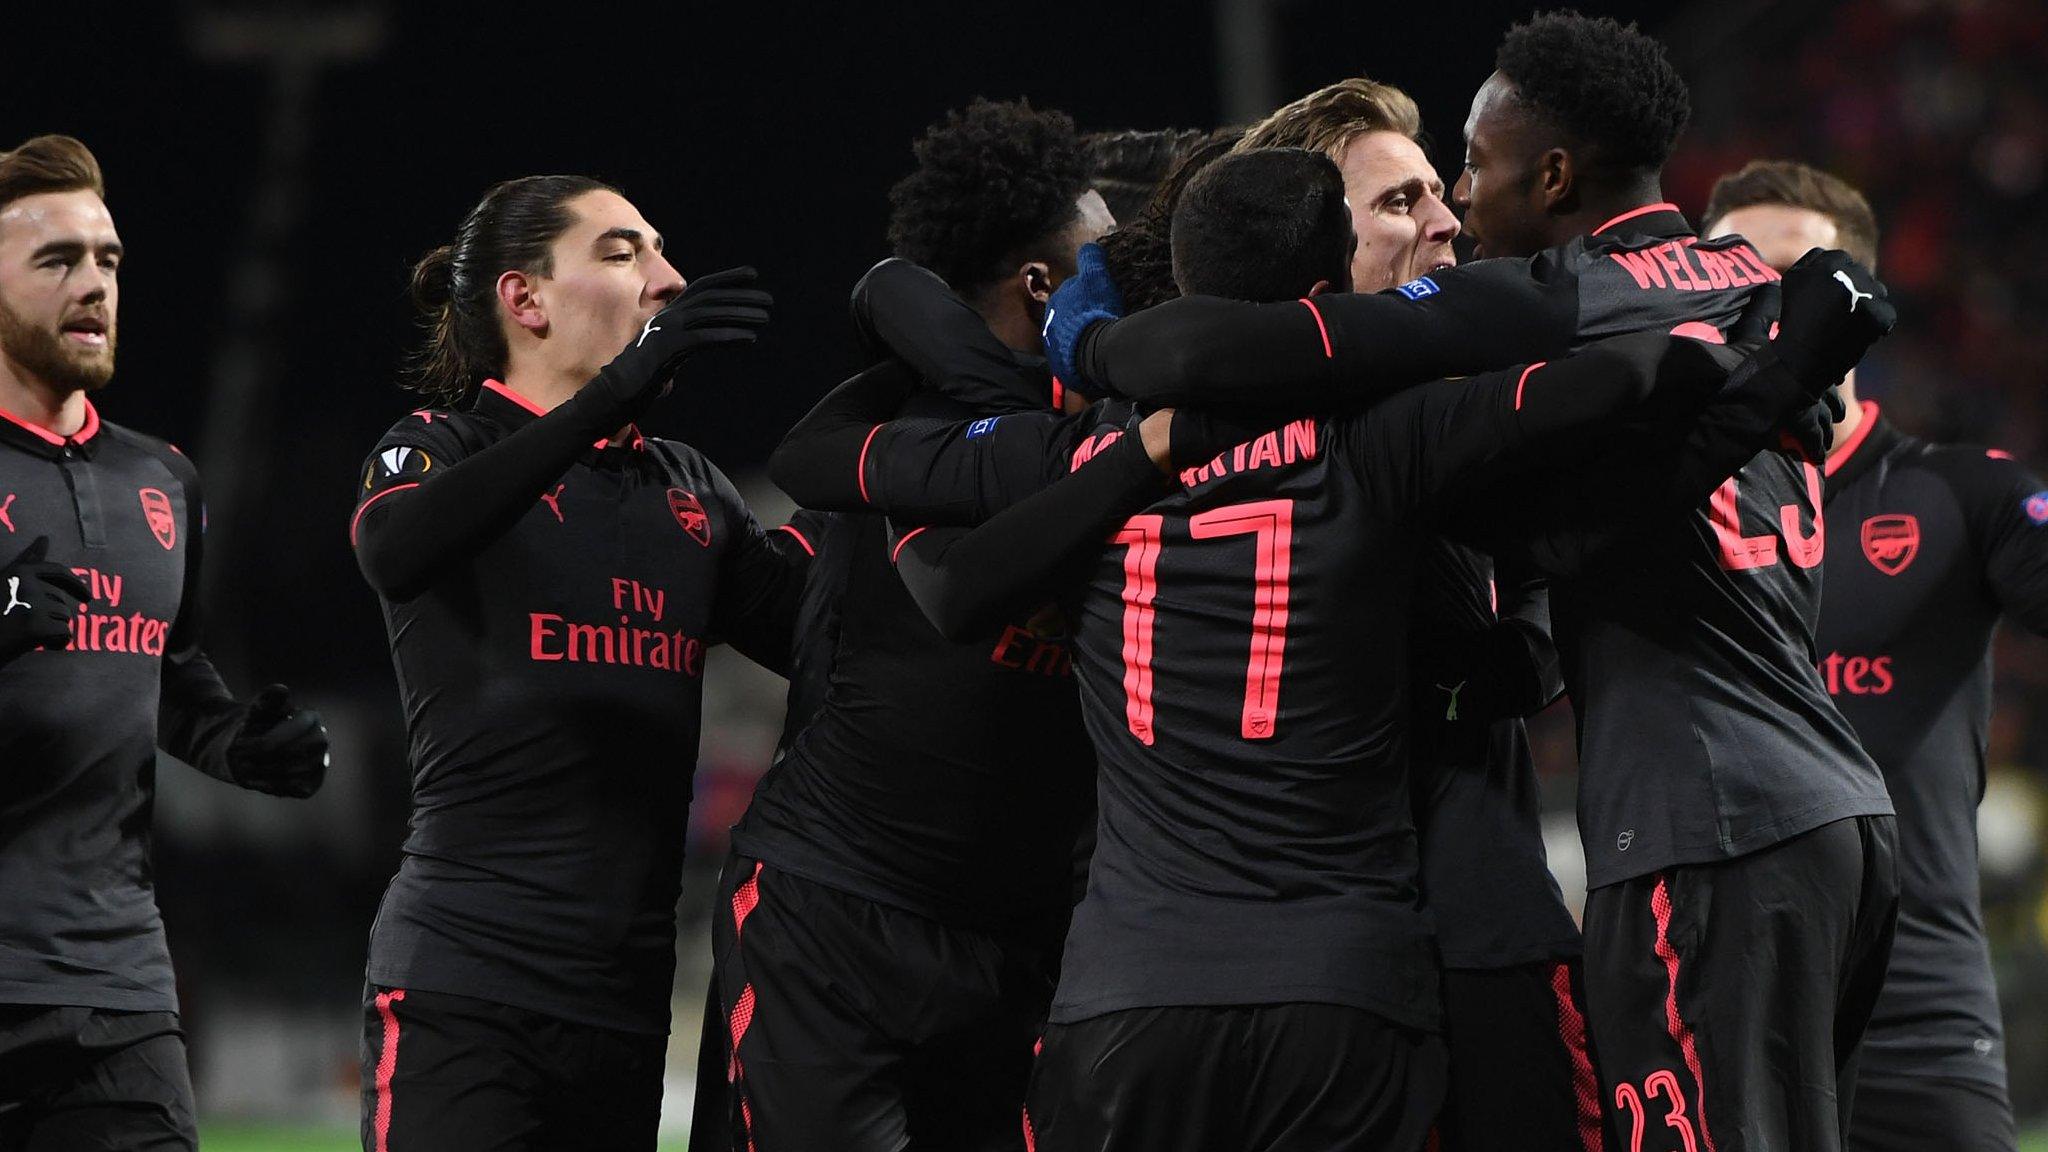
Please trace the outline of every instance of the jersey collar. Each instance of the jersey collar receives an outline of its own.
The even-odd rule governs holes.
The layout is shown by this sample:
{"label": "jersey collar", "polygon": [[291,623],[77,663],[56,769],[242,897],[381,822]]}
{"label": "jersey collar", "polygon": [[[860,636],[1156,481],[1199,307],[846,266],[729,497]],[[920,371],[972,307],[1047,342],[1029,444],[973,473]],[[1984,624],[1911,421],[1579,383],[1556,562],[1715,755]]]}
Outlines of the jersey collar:
{"label": "jersey collar", "polygon": [[[472,410],[503,425],[509,430],[514,430],[546,414],[537,404],[495,379],[485,379],[472,402]],[[616,446],[608,440],[597,440],[593,446],[600,450],[610,447],[624,447],[636,450],[644,449],[644,439],[636,425],[628,425],[626,441]]]}
{"label": "jersey collar", "polygon": [[1825,481],[1824,500],[1830,499],[1884,457],[1890,448],[1902,438],[1896,427],[1883,417],[1876,401],[1864,400],[1859,403],[1863,418],[1857,429],[1846,441],[1830,452],[1824,467]]}
{"label": "jersey collar", "polygon": [[68,437],[60,436],[47,429],[24,420],[0,409],[0,441],[52,459],[61,456],[68,447],[90,459],[96,450],[102,423],[95,407],[88,398],[85,402],[85,419],[79,431]]}
{"label": "jersey collar", "polygon": [[1680,209],[1671,202],[1659,202],[1641,206],[1619,214],[1591,230],[1590,235],[1595,237],[1604,236],[1640,235],[1655,237],[1676,237],[1694,235],[1693,230]]}

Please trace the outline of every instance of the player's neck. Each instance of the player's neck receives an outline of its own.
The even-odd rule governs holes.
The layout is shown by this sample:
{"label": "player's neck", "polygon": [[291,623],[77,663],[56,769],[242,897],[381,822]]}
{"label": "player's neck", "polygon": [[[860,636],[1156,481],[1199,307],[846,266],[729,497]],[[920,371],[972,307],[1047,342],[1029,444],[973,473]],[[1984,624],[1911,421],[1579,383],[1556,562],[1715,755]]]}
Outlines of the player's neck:
{"label": "player's neck", "polygon": [[1855,377],[1853,369],[1838,387],[1838,394],[1844,405],[1845,416],[1833,425],[1832,446],[1829,455],[1833,459],[1846,449],[1866,418],[1855,391]]}
{"label": "player's neck", "polygon": [[1581,198],[1578,209],[1553,218],[1552,239],[1553,246],[1565,243],[1580,236],[1589,234],[1620,217],[1649,206],[1667,202],[1660,181],[1654,177],[1617,188],[1589,192]]}
{"label": "player's neck", "polygon": [[67,437],[77,433],[86,423],[87,399],[85,391],[77,389],[65,390],[59,389],[23,371],[9,359],[0,356],[0,409],[19,420],[45,429],[58,436]]}
{"label": "player's neck", "polygon": [[550,412],[573,396],[586,383],[585,379],[554,370],[546,364],[516,363],[507,366],[502,383],[543,412]]}
{"label": "player's neck", "polygon": [[[552,411],[573,396],[588,381],[541,366],[523,365],[508,365],[501,383],[537,408],[544,414]],[[608,442],[615,445],[629,443],[636,435],[632,425],[626,425],[609,437]]]}
{"label": "player's neck", "polygon": [[998,340],[1013,351],[1029,354],[1043,354],[1044,348],[1038,325],[1013,294],[991,293],[971,304]]}

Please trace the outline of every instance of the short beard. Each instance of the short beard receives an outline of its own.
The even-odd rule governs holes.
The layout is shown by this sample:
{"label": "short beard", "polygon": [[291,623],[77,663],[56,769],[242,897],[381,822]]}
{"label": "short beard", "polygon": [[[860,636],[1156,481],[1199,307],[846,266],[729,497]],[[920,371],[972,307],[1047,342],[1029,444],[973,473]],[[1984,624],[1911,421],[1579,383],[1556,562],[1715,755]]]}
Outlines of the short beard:
{"label": "short beard", "polygon": [[10,308],[4,301],[0,301],[0,353],[28,374],[63,393],[96,391],[108,384],[114,371],[116,342],[115,329],[109,326],[105,351],[94,350],[86,351],[69,345],[63,335],[31,324]]}

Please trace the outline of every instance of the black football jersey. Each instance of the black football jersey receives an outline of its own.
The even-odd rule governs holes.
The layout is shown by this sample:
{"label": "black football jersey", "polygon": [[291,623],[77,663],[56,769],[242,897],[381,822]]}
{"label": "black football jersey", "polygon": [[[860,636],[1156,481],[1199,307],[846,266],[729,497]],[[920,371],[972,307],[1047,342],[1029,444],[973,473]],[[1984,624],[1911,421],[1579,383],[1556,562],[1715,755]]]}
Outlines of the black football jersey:
{"label": "black football jersey", "polygon": [[10,557],[38,537],[48,537],[48,559],[69,566],[89,588],[64,649],[30,651],[0,667],[0,1004],[83,1005],[125,1011],[176,1011],[177,1004],[171,963],[155,898],[150,835],[159,739],[172,752],[190,756],[177,736],[194,728],[199,714],[233,707],[200,647],[197,588],[204,517],[196,469],[167,444],[102,420],[88,402],[85,426],[66,438],[0,413],[0,550]]}
{"label": "black football jersey", "polygon": [[[593,448],[569,467],[508,531],[413,598],[382,601],[409,739],[414,805],[403,857],[372,930],[368,974],[373,983],[479,997],[597,1026],[650,1034],[667,1030],[684,837],[700,734],[703,674],[713,643],[727,640],[749,653],[780,644],[769,663],[784,664],[797,576],[720,471],[686,444],[638,439]],[[359,475],[352,537],[384,506],[536,419],[539,413],[510,389],[488,381],[469,410],[424,409],[404,417],[381,439]]]}
{"label": "black football jersey", "polygon": [[1825,482],[1828,549],[1818,648],[1819,677],[1883,771],[1899,816],[1901,905],[1890,970],[1864,1043],[1863,1068],[1893,1075],[1963,1077],[2005,1083],[2004,1039],[1979,900],[1976,811],[1983,796],[1992,696],[1991,637],[2002,615],[2036,633],[2048,633],[2048,485],[2001,451],[1935,444],[1903,434],[1866,401],[1861,425],[1830,455]]}

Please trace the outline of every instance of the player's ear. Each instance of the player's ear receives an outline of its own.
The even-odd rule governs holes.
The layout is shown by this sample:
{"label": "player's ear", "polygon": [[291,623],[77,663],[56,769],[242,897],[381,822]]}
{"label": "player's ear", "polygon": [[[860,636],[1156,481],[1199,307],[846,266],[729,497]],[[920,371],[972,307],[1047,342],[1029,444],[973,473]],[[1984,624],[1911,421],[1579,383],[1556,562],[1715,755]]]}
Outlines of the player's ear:
{"label": "player's ear", "polygon": [[1575,159],[1569,150],[1561,148],[1550,148],[1537,158],[1535,170],[1535,185],[1545,210],[1552,213],[1562,213],[1571,209],[1576,199],[1575,176]]}
{"label": "player's ear", "polygon": [[523,271],[509,270],[501,274],[495,285],[497,297],[505,314],[518,326],[538,334],[544,333],[548,323],[545,310],[538,296],[536,282]]}
{"label": "player's ear", "polygon": [[1020,265],[1017,272],[1019,282],[1028,298],[1040,304],[1047,302],[1053,289],[1050,266],[1046,263],[1041,261],[1032,261]]}

